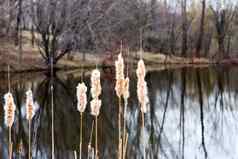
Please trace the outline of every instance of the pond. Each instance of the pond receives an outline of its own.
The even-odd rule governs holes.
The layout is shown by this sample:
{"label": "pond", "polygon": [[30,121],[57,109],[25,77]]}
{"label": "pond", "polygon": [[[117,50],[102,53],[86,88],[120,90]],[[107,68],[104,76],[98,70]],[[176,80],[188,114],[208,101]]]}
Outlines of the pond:
{"label": "pond", "polygon": [[[200,158],[233,159],[238,158],[238,114],[237,110],[238,96],[238,69],[234,67],[220,67],[198,68],[186,68],[168,69],[157,71],[156,70],[147,72],[146,79],[148,85],[149,99],[150,103],[149,107],[149,111],[145,116],[145,128],[142,134],[140,113],[136,93],[136,77],[135,73],[130,73],[130,95],[128,107],[126,115],[126,126],[128,133],[128,142],[126,158],[142,159],[145,150],[145,159],[155,159],[159,158],[170,159],[193,159]],[[76,87],[81,80],[85,81],[87,86],[90,86],[90,70],[74,70],[76,71],[59,72],[52,79],[43,72],[11,75],[11,92],[13,93],[17,109],[14,124],[12,130],[13,154],[13,158],[26,158],[28,153],[28,123],[26,119],[25,106],[25,92],[30,88],[32,88],[35,101],[38,105],[38,109],[32,121],[32,154],[33,158],[42,159],[47,159],[51,158],[52,146],[51,94],[50,85],[53,84],[54,88],[54,153],[56,159],[74,159],[74,152],[76,149],[79,155],[80,131],[80,114],[77,110]],[[114,87],[115,83],[112,69],[101,70],[102,74],[101,82],[103,90],[102,95],[102,105],[98,119],[98,134],[99,158],[104,159],[113,159],[117,158],[118,139],[118,121],[117,117],[118,109],[118,105]],[[3,100],[3,96],[7,91],[7,74],[0,74],[0,93],[1,97],[0,108],[0,158],[6,159],[8,155],[8,130],[4,124]],[[87,158],[88,150],[88,144],[90,139],[93,120],[94,119],[90,113],[90,107],[88,103],[83,120],[83,135],[82,158]],[[90,92],[88,91],[89,100],[90,98]]]}

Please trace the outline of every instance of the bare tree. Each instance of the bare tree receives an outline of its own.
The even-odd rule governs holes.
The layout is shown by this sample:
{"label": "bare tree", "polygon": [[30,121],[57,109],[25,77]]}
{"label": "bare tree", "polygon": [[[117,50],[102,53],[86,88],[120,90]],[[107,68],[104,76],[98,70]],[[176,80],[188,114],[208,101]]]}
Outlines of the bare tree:
{"label": "bare tree", "polygon": [[187,34],[188,30],[187,15],[187,0],[181,0],[181,4],[182,16],[182,47],[181,54],[182,56],[186,56],[187,52]]}
{"label": "bare tree", "polygon": [[227,57],[225,53],[225,39],[230,28],[230,25],[235,16],[235,13],[236,7],[235,7],[231,5],[227,7],[229,8],[218,7],[217,9],[214,9],[214,7],[210,6],[211,9],[213,14],[213,19],[216,31],[216,39],[218,43],[219,58],[220,60]]}
{"label": "bare tree", "polygon": [[204,32],[205,15],[206,4],[206,0],[202,0],[202,10],[200,22],[200,26],[198,39],[196,49],[196,56],[199,57],[200,57],[200,52],[202,47]]}

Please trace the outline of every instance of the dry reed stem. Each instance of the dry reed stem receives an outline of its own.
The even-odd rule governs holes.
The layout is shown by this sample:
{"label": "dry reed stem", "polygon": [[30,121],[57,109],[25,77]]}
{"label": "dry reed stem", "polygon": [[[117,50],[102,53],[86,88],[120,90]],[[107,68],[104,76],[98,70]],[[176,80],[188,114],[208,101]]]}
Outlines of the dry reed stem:
{"label": "dry reed stem", "polygon": [[123,129],[123,153],[122,151],[123,155],[126,150],[126,148],[124,146],[126,142],[125,139],[126,141],[126,133],[127,135],[126,130],[126,114],[127,104],[127,100],[125,101],[124,112],[124,116],[123,114],[124,118]]}
{"label": "dry reed stem", "polygon": [[97,118],[97,116],[95,116],[95,159],[98,159],[98,143],[97,139],[98,131],[97,133],[98,129]]}
{"label": "dry reed stem", "polygon": [[29,130],[28,134],[29,132],[29,136],[28,149],[28,159],[31,159],[31,120],[28,120],[28,132]]}
{"label": "dry reed stem", "polygon": [[52,151],[51,158],[54,159],[55,158],[54,153],[54,100],[53,95],[54,97],[53,90],[53,86],[51,86],[51,93],[52,91],[51,96],[51,114],[52,118],[51,123],[52,127],[51,128],[52,138],[51,136],[52,147]]}
{"label": "dry reed stem", "polygon": [[83,125],[82,127],[83,121],[82,123],[83,118],[83,114],[81,111],[80,116],[80,151],[79,158],[81,159],[82,155],[82,131]]}
{"label": "dry reed stem", "polygon": [[123,147],[124,147],[123,155],[123,159],[127,158],[126,157],[126,153],[128,141],[128,133],[126,133],[125,139]]}
{"label": "dry reed stem", "polygon": [[142,111],[141,110],[142,121],[141,125],[142,123],[142,128],[144,128],[144,112]]}
{"label": "dry reed stem", "polygon": [[74,159],[77,159],[77,153],[74,149]]}
{"label": "dry reed stem", "polygon": [[121,159],[122,148],[121,137],[121,97],[119,97],[119,104],[118,119],[118,159]]}
{"label": "dry reed stem", "polygon": [[[144,137],[144,131],[145,127],[144,122],[144,113],[145,112],[141,111],[142,121],[141,129],[142,133],[142,141]],[[143,144],[143,158],[145,159],[145,147]]]}
{"label": "dry reed stem", "polygon": [[7,128],[9,129],[9,159],[13,159],[12,158],[13,144],[12,145],[11,136],[11,127]]}
{"label": "dry reed stem", "polygon": [[94,122],[94,120],[93,120],[91,129],[89,142],[88,147],[88,159],[89,159],[89,156],[92,148],[91,147],[92,138],[93,134]]}

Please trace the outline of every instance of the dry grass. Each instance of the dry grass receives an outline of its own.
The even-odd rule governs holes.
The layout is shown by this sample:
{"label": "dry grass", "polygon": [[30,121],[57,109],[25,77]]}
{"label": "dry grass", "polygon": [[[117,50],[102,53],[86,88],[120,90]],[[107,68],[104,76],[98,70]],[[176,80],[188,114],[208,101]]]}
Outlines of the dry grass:
{"label": "dry grass", "polygon": [[[14,45],[14,39],[0,39],[0,71],[7,71],[7,64],[10,64],[13,71],[18,72],[34,70],[38,70],[47,69],[47,67],[44,62],[40,54],[37,46],[33,47],[31,44],[31,36],[30,32],[23,31],[23,53],[22,62],[19,66],[19,47]],[[58,62],[57,67],[63,69],[75,68],[86,67],[95,67],[96,63],[99,66],[113,66],[116,58],[116,52],[113,56],[102,54],[92,54],[86,53],[86,57],[83,61],[83,54],[78,52],[72,52],[73,59],[70,59],[65,56]],[[155,53],[143,52],[143,58],[145,62],[148,67],[155,65],[162,64],[208,64],[212,62],[207,59],[203,58],[185,58],[173,56],[167,56],[163,54],[158,53],[154,54]],[[125,59],[125,61],[132,63],[136,65],[139,56],[134,52],[130,52],[130,57]],[[36,39],[39,39],[39,35],[36,34]]]}

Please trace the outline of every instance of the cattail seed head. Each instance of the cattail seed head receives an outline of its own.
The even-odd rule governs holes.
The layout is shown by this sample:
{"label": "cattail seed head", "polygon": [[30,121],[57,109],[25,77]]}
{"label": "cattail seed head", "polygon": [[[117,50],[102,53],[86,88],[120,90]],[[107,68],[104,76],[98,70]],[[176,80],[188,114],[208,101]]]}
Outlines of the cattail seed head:
{"label": "cattail seed head", "polygon": [[14,121],[16,106],[14,102],[14,100],[12,95],[10,92],[4,95],[4,97],[5,102],[4,107],[5,117],[4,115],[5,119],[5,122],[6,126],[10,128],[13,125]]}
{"label": "cattail seed head", "polygon": [[91,77],[91,93],[93,98],[97,98],[99,97],[101,93],[101,88],[102,90],[100,80],[100,73],[98,69],[94,69],[92,72]]}
{"label": "cattail seed head", "polygon": [[130,95],[129,90],[129,77],[127,77],[124,79],[123,88],[123,97],[126,101],[128,99]]}
{"label": "cattail seed head", "polygon": [[137,93],[139,104],[140,102],[141,110],[144,113],[148,112],[147,111],[147,104],[149,103],[148,94],[147,84],[145,80],[146,71],[144,63],[143,59],[142,61],[141,59],[138,63],[138,67],[136,71],[138,80],[137,83]]}
{"label": "cattail seed head", "polygon": [[143,60],[139,60],[136,72],[137,74],[138,79],[144,79],[145,77],[146,72],[145,65]]}
{"label": "cattail seed head", "polygon": [[100,112],[101,102],[101,100],[100,100],[96,98],[97,99],[94,99],[90,102],[91,106],[91,114],[94,116],[98,116]]}
{"label": "cattail seed head", "polygon": [[115,63],[116,69],[116,84],[115,88],[117,96],[120,97],[123,95],[124,79],[124,61],[122,56],[121,53],[118,55],[118,59]]}
{"label": "cattail seed head", "polygon": [[86,107],[87,101],[87,94],[86,96],[87,89],[86,84],[85,86],[84,82],[80,83],[79,83],[77,87],[77,100],[78,102],[77,107],[78,111],[82,113],[83,112],[84,112]]}
{"label": "cattail seed head", "polygon": [[121,52],[118,56],[118,61],[117,59],[115,63],[116,69],[116,80],[122,79],[120,80],[124,79],[124,62]]}
{"label": "cattail seed head", "polygon": [[143,80],[141,81],[140,79],[137,84],[137,93],[139,104],[140,102],[141,110],[144,114],[145,113],[147,112],[147,104],[149,103],[148,94],[147,83]]}
{"label": "cattail seed head", "polygon": [[30,120],[28,121],[32,120],[32,119],[35,114],[35,107],[33,99],[33,95],[31,90],[28,90],[26,93],[26,116],[27,120]]}

